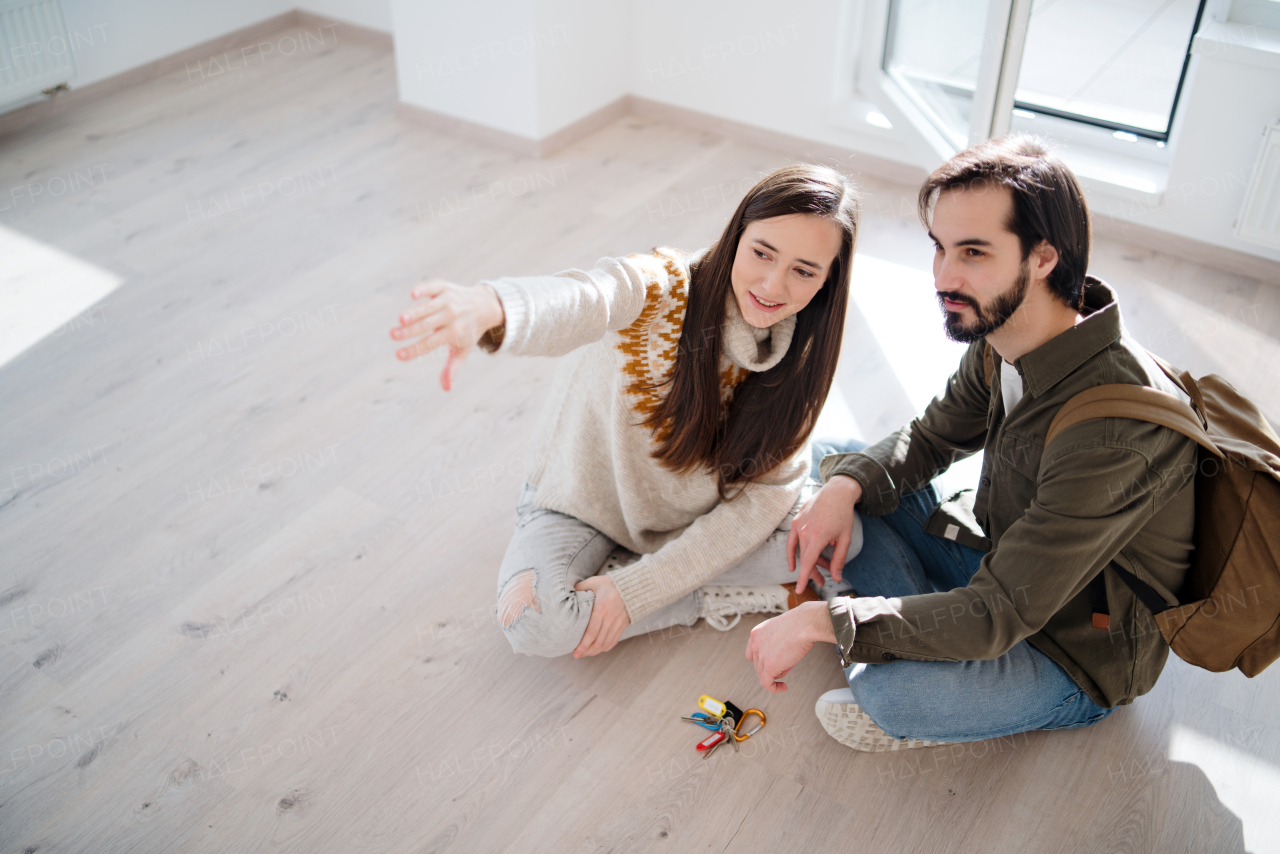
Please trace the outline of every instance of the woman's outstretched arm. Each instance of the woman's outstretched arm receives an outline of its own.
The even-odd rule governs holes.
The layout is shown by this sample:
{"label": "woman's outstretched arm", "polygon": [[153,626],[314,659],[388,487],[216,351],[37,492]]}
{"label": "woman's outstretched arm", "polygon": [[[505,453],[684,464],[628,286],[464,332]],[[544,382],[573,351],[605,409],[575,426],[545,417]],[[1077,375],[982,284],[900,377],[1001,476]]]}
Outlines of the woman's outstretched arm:
{"label": "woman's outstretched arm", "polygon": [[420,337],[397,352],[400,359],[411,359],[444,345],[449,346],[449,358],[441,377],[442,387],[449,389],[458,366],[490,328],[502,327],[500,351],[517,355],[558,356],[600,339],[607,332],[625,329],[639,318],[648,298],[668,291],[678,277],[670,275],[663,259],[655,255],[635,255],[622,258],[602,258],[592,270],[571,269],[554,275],[486,280],[476,287],[465,287],[440,280],[427,281],[410,292],[415,299],[427,298],[400,317],[401,326],[390,333],[395,340]]}

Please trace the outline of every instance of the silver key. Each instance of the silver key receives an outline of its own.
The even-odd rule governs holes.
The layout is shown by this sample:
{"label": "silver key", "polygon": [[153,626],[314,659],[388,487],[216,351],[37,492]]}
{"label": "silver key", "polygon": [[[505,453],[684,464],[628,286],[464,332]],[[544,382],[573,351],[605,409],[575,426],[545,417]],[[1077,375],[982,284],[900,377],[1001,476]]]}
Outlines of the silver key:
{"label": "silver key", "polygon": [[734,726],[733,719],[730,717],[723,721],[721,725],[721,731],[725,733],[727,741],[732,742],[735,754],[740,750],[737,740],[734,736]]}
{"label": "silver key", "polygon": [[724,744],[724,740],[720,740],[722,741],[718,742],[705,751],[702,758],[705,760],[713,753],[722,745]]}

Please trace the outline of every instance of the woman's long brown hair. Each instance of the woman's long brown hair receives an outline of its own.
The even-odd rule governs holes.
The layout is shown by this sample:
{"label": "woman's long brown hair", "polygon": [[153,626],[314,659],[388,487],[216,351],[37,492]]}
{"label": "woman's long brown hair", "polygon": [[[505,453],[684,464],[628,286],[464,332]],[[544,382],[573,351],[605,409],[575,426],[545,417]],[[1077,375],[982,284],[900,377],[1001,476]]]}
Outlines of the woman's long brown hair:
{"label": "woman's long brown hair", "polygon": [[[842,341],[860,204],[856,187],[841,172],[822,166],[798,164],[772,172],[746,194],[719,238],[691,271],[689,298],[674,366],[666,382],[670,391],[642,424],[655,430],[658,446],[652,454],[668,469],[685,473],[704,467],[717,473],[720,499],[730,499],[729,488],[762,478],[796,453],[807,441],[832,384]],[[726,303],[732,292],[731,272],[741,236],[750,222],[792,214],[812,214],[829,220],[842,229],[842,244],[824,282],[810,302],[796,316],[794,334],[784,358],[768,371],[754,372],[736,388],[726,412],[722,405],[720,371]]]}

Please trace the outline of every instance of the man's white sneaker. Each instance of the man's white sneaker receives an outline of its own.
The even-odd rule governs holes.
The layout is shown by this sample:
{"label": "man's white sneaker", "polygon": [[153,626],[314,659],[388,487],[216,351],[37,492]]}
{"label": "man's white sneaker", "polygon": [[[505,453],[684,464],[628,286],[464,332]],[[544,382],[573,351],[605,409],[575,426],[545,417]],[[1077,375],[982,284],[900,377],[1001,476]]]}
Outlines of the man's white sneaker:
{"label": "man's white sneaker", "polygon": [[712,627],[725,632],[736,626],[742,614],[757,613],[767,613],[780,614],[806,601],[816,601],[820,598],[811,585],[807,587],[804,593],[797,596],[792,585],[788,584],[755,586],[709,585],[701,588],[700,616]]}
{"label": "man's white sneaker", "polygon": [[847,687],[826,692],[818,700],[815,706],[815,713],[827,733],[838,742],[854,749],[867,752],[882,752],[941,745],[947,742],[935,742],[918,739],[895,739],[882,730],[856,703],[851,690]]}

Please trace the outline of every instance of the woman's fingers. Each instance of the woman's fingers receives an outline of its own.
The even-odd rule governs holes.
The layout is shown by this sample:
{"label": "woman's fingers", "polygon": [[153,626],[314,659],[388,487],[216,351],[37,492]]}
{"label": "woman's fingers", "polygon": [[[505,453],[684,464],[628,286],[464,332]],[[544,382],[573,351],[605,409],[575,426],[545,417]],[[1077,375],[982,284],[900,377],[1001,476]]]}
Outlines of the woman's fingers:
{"label": "woman's fingers", "polygon": [[431,298],[428,302],[415,306],[403,313],[400,317],[401,326],[393,330],[393,337],[408,337],[419,333],[426,320],[443,314],[443,318],[438,319],[434,325],[438,326],[453,319],[455,315],[454,308],[448,300],[441,298]]}
{"label": "woman's fingers", "polygon": [[599,653],[607,652],[616,646],[625,627],[620,621],[614,620],[611,625],[607,634],[603,634],[599,642]]}
{"label": "woman's fingers", "polygon": [[621,631],[614,620],[610,620],[607,616],[601,619],[601,624],[592,642],[584,652],[582,657],[588,657],[600,654],[611,649],[617,642],[615,634],[620,635]]}
{"label": "woman's fingers", "polygon": [[593,591],[595,596],[588,625],[580,642],[573,654],[575,658],[587,657],[606,652],[616,646],[630,621],[628,613],[611,580],[606,576],[594,576],[574,584],[574,590],[582,592]]}
{"label": "woman's fingers", "polygon": [[411,297],[415,299],[425,296],[434,296],[444,291],[452,285],[446,280],[436,278],[432,278],[420,283],[413,288],[410,293]]}
{"label": "woman's fingers", "polygon": [[396,352],[399,359],[408,360],[423,355],[448,342],[445,336],[446,330],[440,330],[426,337],[410,343]]}
{"label": "woman's fingers", "polygon": [[396,340],[406,340],[422,335],[428,335],[443,330],[448,330],[453,319],[444,313],[437,313],[429,317],[415,322],[407,326],[391,329],[391,337]]}
{"label": "woman's fingers", "polygon": [[450,346],[448,356],[440,377],[442,386],[445,391],[450,391],[456,374],[462,363],[468,355],[470,348],[461,349]]}
{"label": "woman's fingers", "polygon": [[591,654],[589,651],[594,643],[599,632],[602,619],[593,607],[593,611],[586,630],[577,648],[575,648],[573,655],[576,658]]}
{"label": "woman's fingers", "polygon": [[594,579],[584,579],[574,584],[574,589],[581,592],[592,591],[595,595],[589,620],[588,625],[580,642],[573,652],[574,658],[580,658],[597,654],[598,641],[606,625],[607,607],[603,604],[600,592],[593,584],[587,584],[588,580],[594,581]]}

